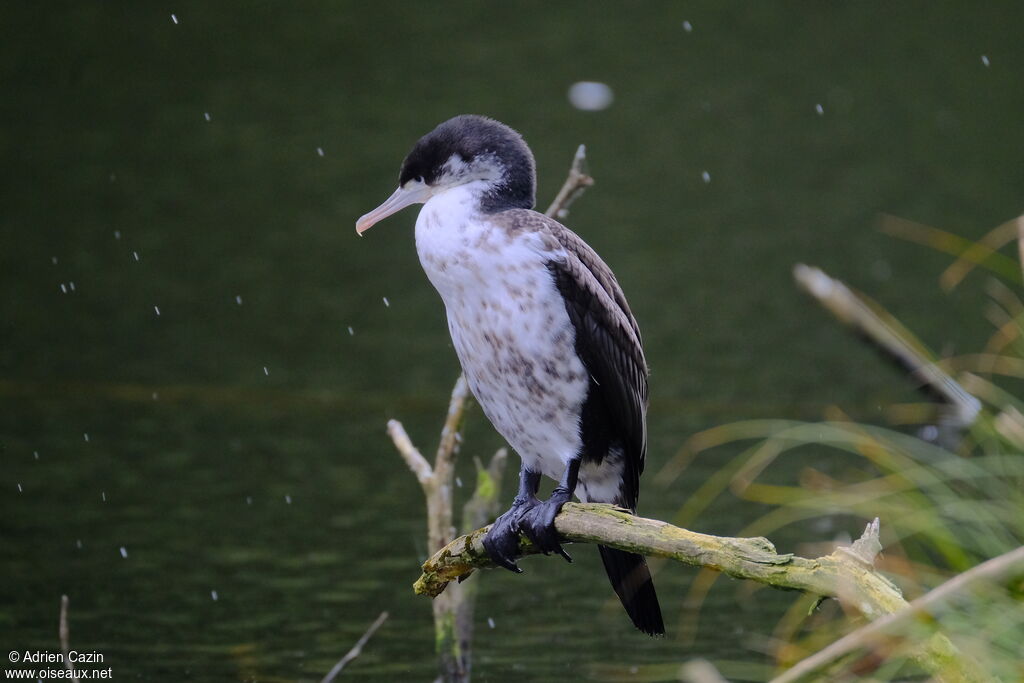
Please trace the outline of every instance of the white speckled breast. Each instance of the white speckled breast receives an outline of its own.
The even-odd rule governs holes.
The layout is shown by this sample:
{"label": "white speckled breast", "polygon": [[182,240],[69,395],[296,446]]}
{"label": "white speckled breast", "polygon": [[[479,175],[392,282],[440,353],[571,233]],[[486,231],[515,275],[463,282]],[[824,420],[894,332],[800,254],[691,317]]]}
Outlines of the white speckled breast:
{"label": "white speckled breast", "polygon": [[468,383],[486,416],[530,468],[559,480],[566,462],[581,450],[578,416],[587,391],[588,374],[574,351],[575,334],[562,300],[545,263],[561,256],[531,231],[510,231],[489,221],[486,215],[474,214],[480,186],[473,182],[432,197],[420,212],[416,225],[416,246],[422,266],[445,303],[450,333]]}

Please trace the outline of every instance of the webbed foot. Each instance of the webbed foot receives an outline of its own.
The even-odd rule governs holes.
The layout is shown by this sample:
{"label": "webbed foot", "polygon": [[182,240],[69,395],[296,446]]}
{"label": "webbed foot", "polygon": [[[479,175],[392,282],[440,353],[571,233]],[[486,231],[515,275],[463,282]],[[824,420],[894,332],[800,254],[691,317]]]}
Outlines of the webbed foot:
{"label": "webbed foot", "polygon": [[561,540],[554,522],[563,505],[570,500],[571,494],[557,488],[548,500],[538,503],[522,513],[518,521],[518,529],[528,537],[544,554],[557,553],[570,563],[574,560],[561,546]]}
{"label": "webbed foot", "polygon": [[498,565],[516,573],[522,573],[515,560],[519,555],[519,521],[521,516],[539,503],[535,497],[524,501],[516,500],[511,508],[503,514],[494,522],[483,540],[483,545],[491,559]]}

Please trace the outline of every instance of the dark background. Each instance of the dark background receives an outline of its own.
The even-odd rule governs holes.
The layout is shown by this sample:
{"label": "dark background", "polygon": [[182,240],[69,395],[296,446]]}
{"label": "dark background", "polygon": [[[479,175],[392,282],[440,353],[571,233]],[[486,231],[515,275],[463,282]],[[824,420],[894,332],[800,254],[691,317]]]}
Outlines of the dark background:
{"label": "dark background", "polygon": [[[754,417],[817,418],[832,403],[869,422],[889,403],[911,397],[908,386],[795,290],[790,272],[794,262],[810,262],[872,294],[938,350],[978,349],[990,330],[980,311],[980,277],[946,296],[936,284],[947,257],[877,232],[882,211],[974,238],[1022,212],[1023,14],[1020,3],[443,3],[92,3],[6,4],[0,11],[0,284],[0,643],[11,649],[55,649],[59,595],[72,597],[72,645],[104,653],[115,676],[158,680],[318,680],[384,608],[393,614],[349,672],[367,680],[428,679],[434,669],[429,604],[408,588],[426,551],[421,492],[383,434],[386,419],[401,418],[423,451],[432,451],[457,368],[439,302],[415,260],[410,209],[356,240],[353,221],[392,193],[401,159],[419,136],[458,112],[488,114],[521,130],[537,156],[542,209],[558,190],[577,144],[586,143],[596,182],[566,220],[614,267],[643,330],[652,371],[649,468],[656,473],[691,433],[723,422]],[[667,566],[658,578],[670,636],[654,642],[634,633],[613,603],[594,554],[579,548],[577,565],[530,559],[525,576],[487,574],[478,611],[476,678],[496,681],[589,675],[594,665],[759,659],[756,633],[767,634],[791,598],[762,591],[741,600],[727,584],[713,591],[694,642],[674,638],[691,571]],[[729,450],[704,456],[672,487],[645,486],[641,512],[666,518],[729,456]],[[608,83],[616,101],[599,113],[573,109],[565,92],[580,79]],[[733,534],[762,511],[727,501],[695,528]],[[469,419],[464,454],[486,457],[501,443],[477,410]]]}

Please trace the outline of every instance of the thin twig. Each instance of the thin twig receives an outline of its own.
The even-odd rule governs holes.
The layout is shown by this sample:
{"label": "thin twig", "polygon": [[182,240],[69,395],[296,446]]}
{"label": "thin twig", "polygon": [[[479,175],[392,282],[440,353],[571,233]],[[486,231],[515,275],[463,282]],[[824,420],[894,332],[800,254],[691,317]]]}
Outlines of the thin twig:
{"label": "thin twig", "polygon": [[790,683],[819,669],[823,666],[869,643],[880,636],[938,606],[948,599],[965,591],[970,585],[983,580],[998,583],[1008,577],[1024,572],[1024,546],[991,559],[956,576],[911,602],[905,608],[876,620],[848,634],[822,650],[802,660],[772,681],[772,683]]}
{"label": "thin twig", "polygon": [[437,484],[443,486],[451,479],[451,473],[458,450],[459,430],[469,394],[468,386],[464,375],[460,374],[453,387],[446,419],[442,430],[433,468]]}
{"label": "thin twig", "polygon": [[[67,595],[62,595],[59,619],[59,639],[65,665],[68,671],[74,671],[69,655],[70,649],[69,643],[70,639],[68,618],[69,598]],[[75,683],[79,682],[78,676],[72,676],[71,680]]]}
{"label": "thin twig", "polygon": [[585,145],[580,144],[576,152],[566,180],[553,201],[545,213],[548,217],[563,219],[567,217],[569,207],[583,192],[587,188],[594,184],[594,179],[586,172],[586,154]]}
{"label": "thin twig", "polygon": [[360,655],[364,646],[389,616],[388,611],[383,611],[356,643],[334,666],[322,680],[321,683],[331,683],[344,668],[346,665]]}
{"label": "thin twig", "polygon": [[387,422],[387,432],[399,452],[425,491],[432,479],[433,471],[430,465],[414,445],[400,422],[392,419]]}

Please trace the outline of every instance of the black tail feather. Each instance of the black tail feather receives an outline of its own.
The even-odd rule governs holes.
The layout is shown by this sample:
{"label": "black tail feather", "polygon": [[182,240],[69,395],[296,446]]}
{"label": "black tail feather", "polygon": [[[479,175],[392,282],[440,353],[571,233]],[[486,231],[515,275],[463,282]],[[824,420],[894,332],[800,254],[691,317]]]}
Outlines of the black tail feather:
{"label": "black tail feather", "polygon": [[602,546],[598,546],[605,568],[611,583],[622,604],[636,628],[652,636],[664,634],[664,624],[659,604],[651,576],[644,557],[640,555]]}

